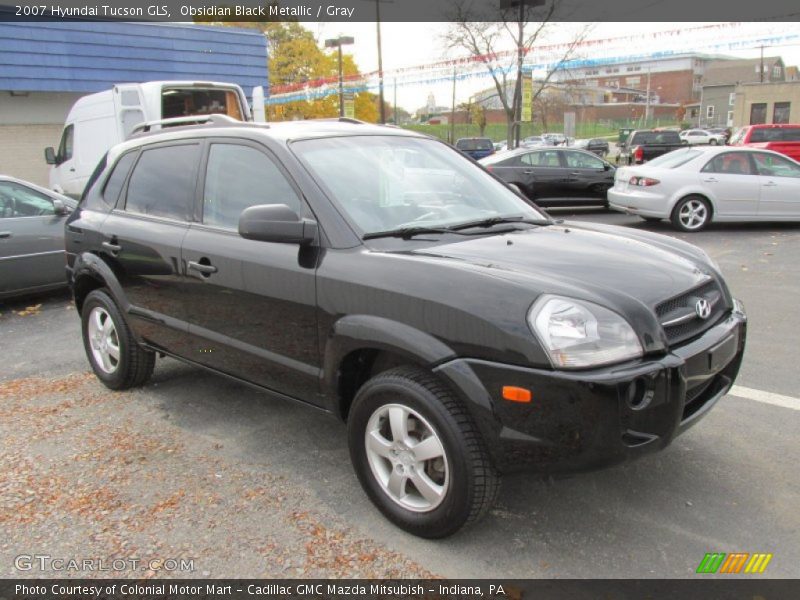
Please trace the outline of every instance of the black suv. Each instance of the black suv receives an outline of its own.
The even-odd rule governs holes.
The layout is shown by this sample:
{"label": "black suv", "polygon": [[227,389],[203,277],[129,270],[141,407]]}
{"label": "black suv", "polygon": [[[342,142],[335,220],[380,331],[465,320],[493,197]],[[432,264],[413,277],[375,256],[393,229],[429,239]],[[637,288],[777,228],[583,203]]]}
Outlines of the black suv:
{"label": "black suv", "polygon": [[145,384],[159,354],[174,357],[324,410],[346,422],[353,465],[367,494],[385,515],[402,528],[424,537],[444,537],[486,513],[498,493],[499,473],[529,469],[552,475],[595,469],[661,449],[705,414],[730,389],[743,356],[746,318],[710,258],[695,246],[651,233],[589,223],[557,223],[484,169],[442,142],[400,129],[336,121],[246,124],[209,116],[206,123],[139,134],[112,149],[100,164],[66,227],[68,275],[81,318],[85,350],[96,376],[112,390]]}

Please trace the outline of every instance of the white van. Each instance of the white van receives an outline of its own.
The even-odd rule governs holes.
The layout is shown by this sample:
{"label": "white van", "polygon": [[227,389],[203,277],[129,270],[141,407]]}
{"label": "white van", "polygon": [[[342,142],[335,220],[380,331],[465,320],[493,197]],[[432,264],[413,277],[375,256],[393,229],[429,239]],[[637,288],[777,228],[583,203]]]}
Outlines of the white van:
{"label": "white van", "polygon": [[45,159],[51,166],[48,186],[55,191],[76,198],[80,196],[88,179],[102,156],[114,145],[127,139],[135,126],[141,123],[171,118],[211,114],[223,114],[239,120],[252,120],[245,93],[237,84],[187,81],[157,81],[135,84],[117,84],[110,90],[81,97],[69,112],[57,152],[51,147],[45,149]]}

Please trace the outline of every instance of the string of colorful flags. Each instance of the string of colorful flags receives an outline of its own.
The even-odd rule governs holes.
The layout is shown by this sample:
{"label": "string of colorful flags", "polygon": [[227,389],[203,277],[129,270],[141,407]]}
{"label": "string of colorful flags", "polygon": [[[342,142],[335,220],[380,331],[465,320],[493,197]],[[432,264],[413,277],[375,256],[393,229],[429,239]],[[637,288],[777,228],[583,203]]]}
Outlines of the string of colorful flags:
{"label": "string of colorful flags", "polygon": [[[525,73],[545,73],[553,69],[564,70],[583,69],[629,62],[675,58],[687,53],[686,44],[675,43],[677,37],[691,35],[692,50],[721,53],[767,46],[777,46],[800,41],[800,34],[787,29],[786,24],[769,24],[760,32],[742,31],[739,23],[722,23],[682,29],[657,32],[646,36],[634,35],[600,39],[589,39],[574,43],[562,43],[537,46],[527,53],[523,69]],[[509,51],[488,55],[463,57],[384,71],[384,82],[393,86],[416,86],[491,77],[492,73],[498,76],[516,72],[516,51]],[[329,77],[306,82],[272,87],[270,95],[265,102],[270,105],[299,101],[311,101],[338,94],[338,77]],[[379,83],[377,71],[344,78],[345,89],[350,93],[378,90]],[[568,49],[572,54],[572,59],[562,60]],[[643,49],[639,52],[629,52],[637,46]]]}

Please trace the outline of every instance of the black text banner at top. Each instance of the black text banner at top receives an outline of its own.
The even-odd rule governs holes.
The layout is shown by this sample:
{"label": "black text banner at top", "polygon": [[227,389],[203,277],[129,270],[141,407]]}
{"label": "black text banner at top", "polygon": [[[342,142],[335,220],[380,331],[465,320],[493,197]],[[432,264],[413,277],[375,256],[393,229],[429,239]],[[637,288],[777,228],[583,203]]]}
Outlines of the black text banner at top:
{"label": "black text banner at top", "polygon": [[796,0],[704,0],[672,0],[660,2],[633,0],[462,0],[151,0],[18,0],[14,1],[0,0],[0,20],[66,20],[70,19],[171,21],[175,22],[232,21],[290,21],[370,22],[376,20],[377,4],[380,3],[380,20],[384,22],[445,22],[463,19],[474,21],[517,21],[521,15],[527,21],[594,22],[679,22],[718,21],[722,17],[727,21],[800,21],[800,6]]}

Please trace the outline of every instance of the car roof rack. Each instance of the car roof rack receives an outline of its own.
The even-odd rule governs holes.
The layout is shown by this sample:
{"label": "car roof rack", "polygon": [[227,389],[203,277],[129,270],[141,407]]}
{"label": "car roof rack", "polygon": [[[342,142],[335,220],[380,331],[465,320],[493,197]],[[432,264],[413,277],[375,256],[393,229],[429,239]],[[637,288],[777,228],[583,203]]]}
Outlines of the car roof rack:
{"label": "car roof rack", "polygon": [[246,125],[250,122],[243,122],[223,114],[212,114],[208,115],[199,115],[169,118],[144,122],[137,124],[132,130],[128,137],[149,132],[155,127],[170,127],[186,125],[206,125],[208,124],[216,126],[237,125]]}

